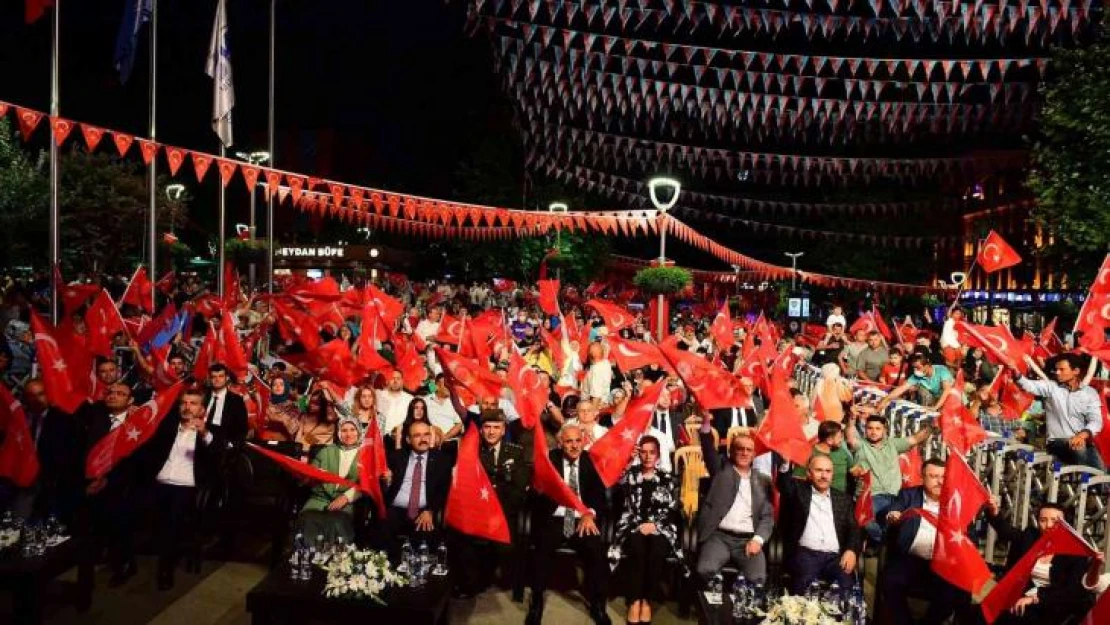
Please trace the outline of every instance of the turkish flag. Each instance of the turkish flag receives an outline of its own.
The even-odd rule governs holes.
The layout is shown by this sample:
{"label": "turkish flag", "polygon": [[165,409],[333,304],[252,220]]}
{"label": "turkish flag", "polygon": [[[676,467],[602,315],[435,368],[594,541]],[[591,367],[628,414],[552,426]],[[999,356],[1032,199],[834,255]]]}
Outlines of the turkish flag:
{"label": "turkish flag", "polygon": [[59,295],[64,311],[67,316],[71,315],[82,306],[93,296],[101,290],[100,286],[93,284],[66,284],[62,276],[59,268],[55,266],[53,272]]}
{"label": "turkish flag", "polygon": [[1080,625],[1104,625],[1110,622],[1110,592],[1103,592],[1092,609],[1084,619]]}
{"label": "turkish flag", "polygon": [[445,312],[441,318],[437,334],[433,337],[435,341],[446,344],[459,345],[461,344],[464,332],[465,324],[464,320],[453,317]]}
{"label": "turkish flag", "polygon": [[658,346],[640,341],[625,340],[618,335],[612,335],[606,338],[610,346],[609,356],[617,365],[620,370],[626,374],[635,369],[644,368],[651,364],[661,364],[665,366],[666,362]]}
{"label": "turkish flag", "polygon": [[155,392],[163,392],[167,390],[177,383],[179,379],[175,375],[169,368],[168,363],[168,358],[173,348],[169,343],[160,347],[152,347],[150,351],[150,360],[154,371],[150,377]]}
{"label": "turkish flag", "polygon": [[882,317],[881,313],[877,308],[873,306],[871,313],[874,322],[875,328],[883,337],[887,343],[894,341],[894,335],[889,326]]}
{"label": "turkish flag", "polygon": [[506,381],[513,394],[513,403],[526,429],[533,429],[539,421],[548,401],[548,389],[544,387],[536,371],[527,365],[517,351],[512,349],[509,356],[509,364]]}
{"label": "turkish flag", "polygon": [[153,313],[153,285],[147,275],[145,267],[141,265],[136,269],[120,301],[120,304],[128,304],[136,307],[148,313]]}
{"label": "turkish flag", "polygon": [[358,458],[359,476],[359,488],[374,500],[379,519],[384,519],[386,515],[386,505],[380,482],[381,476],[388,470],[384,440],[380,430],[378,418],[374,415],[360,445]]}
{"label": "turkish flag", "polygon": [[40,465],[31,431],[28,425],[24,408],[7,387],[0,383],[0,430],[4,434],[3,441],[0,445],[0,477],[7,478],[19,488],[26,488],[32,485],[39,475]]}
{"label": "turkish flag", "polygon": [[372,284],[368,284],[365,289],[371,303],[379,310],[379,314],[386,327],[392,330],[398,320],[404,313],[404,304],[395,298],[390,296],[382,291]]}
{"label": "turkish flag", "polygon": [[1065,351],[1065,347],[1055,333],[1057,318],[1054,317],[1041,331],[1039,335],[1035,351],[1035,355],[1043,359],[1047,359]]}
{"label": "turkish flag", "polygon": [[870,472],[866,472],[861,478],[862,490],[856,500],[854,513],[855,519],[859,527],[864,527],[871,522],[875,520],[873,503],[872,498],[872,476]]}
{"label": "turkish flag", "polygon": [[277,321],[277,326],[283,340],[287,342],[297,341],[303,345],[306,351],[311,351],[319,347],[321,341],[318,326],[310,315],[288,304],[283,303],[275,299],[273,303],[274,315]]}
{"label": "turkish flag", "polygon": [[1099,393],[1100,399],[1100,405],[1102,420],[1102,428],[1100,432],[1093,437],[1093,443],[1105,463],[1110,464],[1110,412],[1107,407],[1107,396],[1110,391],[1110,387],[1103,387]]}
{"label": "turkish flag", "polygon": [[748,396],[740,384],[739,379],[694,353],[678,349],[673,346],[668,345],[661,348],[661,352],[682,380],[689,391],[703,408],[707,410],[747,405]]}
{"label": "turkish flag", "polygon": [[319,328],[334,335],[338,333],[339,329],[346,324],[346,318],[338,302],[320,301],[314,301],[306,305],[309,314]]}
{"label": "turkish flag", "polygon": [[[392,364],[379,354],[375,345],[375,337],[372,332],[363,331],[359,336],[356,342],[357,352],[355,363],[363,375],[378,372],[384,373],[393,368]],[[363,328],[373,327],[375,321],[379,319],[377,311],[369,307],[363,310]],[[382,338],[389,338],[386,334]]]}
{"label": "turkish flag", "polygon": [[455,392],[464,389],[473,395],[468,397],[466,393],[460,393],[459,399],[467,406],[474,404],[478,400],[485,398],[499,399],[503,382],[499,377],[488,369],[484,364],[449,352],[436,346],[435,353],[444,370],[452,380]]}
{"label": "turkish flag", "polygon": [[990,392],[999,399],[1002,409],[1003,417],[1007,420],[1015,420],[1020,419],[1033,403],[1035,398],[1030,394],[1022,390],[1013,379],[1009,369],[1002,369],[991,383]]}
{"label": "turkish flag", "polygon": [[710,333],[713,337],[720,351],[725,351],[735,345],[735,338],[733,330],[733,326],[729,312],[728,303],[726,298],[720,310],[714,318],[710,326]]}
{"label": "turkish flag", "polygon": [[130,456],[141,446],[153,436],[162,421],[174,405],[185,385],[184,381],[180,381],[163,393],[156,393],[151,400],[139,407],[131,410],[122,424],[114,429],[94,444],[87,457],[85,470],[87,478],[95,480],[105,476],[124,459]]}
{"label": "turkish flag", "polygon": [[210,366],[218,361],[216,359],[219,348],[218,344],[219,340],[215,329],[209,321],[207,328],[205,337],[202,341],[194,361],[192,376],[195,380],[202,382],[207,379]]}
{"label": "turkish flag", "polygon": [[1021,257],[1002,237],[992,230],[988,235],[981,248],[977,257],[978,264],[988,273],[1016,265],[1021,262]]}
{"label": "turkish flag", "polygon": [[164,295],[168,297],[172,295],[174,287],[176,283],[176,276],[175,271],[172,270],[165,273],[155,284],[155,288]]}
{"label": "turkish flag", "polygon": [[424,362],[417,351],[413,341],[405,339],[402,335],[396,334],[393,341],[395,350],[394,355],[397,368],[402,374],[404,388],[413,393],[425,382],[429,374]]}
{"label": "turkish flag", "polygon": [[898,336],[901,342],[907,345],[912,345],[916,340],[919,331],[917,327],[913,324],[908,315],[904,320],[902,324],[898,326]]}
{"label": "turkish flag", "polygon": [[333,339],[307,354],[301,364],[301,368],[311,373],[320,379],[328,381],[343,389],[347,389],[356,384],[359,378],[350,366],[354,361],[349,345],[343,339]]}
{"label": "turkish flag", "polygon": [[24,14],[26,24],[31,24],[37,21],[43,17],[48,9],[54,6],[54,0],[25,0]]}
{"label": "turkish flag", "polygon": [[479,459],[479,440],[477,428],[471,423],[459,446],[457,460],[446,505],[444,523],[463,534],[506,544],[511,542],[509,527],[502,507],[492,484]]}
{"label": "turkish flag", "polygon": [[[967,454],[973,446],[987,439],[989,435],[979,424],[977,419],[963,403],[958,392],[952,392],[946,399],[941,408],[939,422],[942,438],[951,448],[960,454]],[[957,377],[958,381],[962,378],[962,374]]]}
{"label": "turkish flag", "polygon": [[1105,337],[1105,331],[1110,325],[1110,293],[1097,293],[1092,291],[1088,296],[1076,320],[1074,331],[1078,333],[1082,333],[1079,339],[1079,345],[1089,350],[1097,350],[1103,348],[1106,342]]}
{"label": "turkish flag", "polygon": [[557,504],[585,515],[590,513],[578,496],[569,487],[555,468],[549,456],[544,432],[537,429],[535,432],[533,448],[533,465],[532,486],[534,490],[546,496]]}
{"label": "turkish flag", "polygon": [[105,290],[101,289],[90,305],[85,314],[87,345],[88,350],[95,355],[112,358],[114,349],[114,340],[117,334],[127,331],[123,321],[114,302]]}
{"label": "turkish flag", "polygon": [[505,293],[514,290],[517,286],[515,281],[502,278],[493,278],[493,290],[497,293]]}
{"label": "turkish flag", "polygon": [[975,545],[966,535],[966,528],[974,519],[983,505],[990,499],[988,492],[958,452],[951,449],[946,461],[945,479],[940,496],[940,511],[936,524],[937,530],[931,567],[940,576],[952,584],[975,595],[991,577],[990,571]]}
{"label": "turkish flag", "polygon": [[74,340],[59,341],[60,335],[35,312],[31,310],[30,323],[35,342],[36,354],[39,363],[47,397],[50,404],[68,413],[74,413],[91,394],[93,386],[93,356]]}
{"label": "turkish flag", "polygon": [[902,478],[902,488],[910,488],[923,485],[922,477],[923,463],[919,449],[916,445],[908,451],[899,455],[899,465]]}
{"label": "turkish flag", "polygon": [[983,613],[987,623],[992,623],[1001,615],[1012,607],[1022,595],[1030,582],[1032,571],[1038,559],[1047,555],[1064,555],[1092,557],[1098,553],[1069,525],[1061,520],[1042,534],[1026,553],[990,592],[981,604]]}
{"label": "turkish flag", "polygon": [[774,385],[770,406],[755,435],[756,440],[766,449],[775,451],[791,462],[797,465],[806,465],[812,452],[812,446],[805,436],[800,417],[794,405],[788,389],[785,385]]}
{"label": "turkish flag", "polygon": [[1012,334],[1006,326],[986,326],[970,324],[961,320],[955,322],[955,328],[961,343],[971,347],[979,347],[983,348],[991,361],[1002,365],[1013,366],[1024,373],[1029,367],[1023,358],[1028,354],[1026,348]]}
{"label": "turkish flag", "polygon": [[603,436],[595,441],[588,452],[599,475],[606,488],[610,488],[619,481],[621,476],[631,461],[634,450],[640,437],[649,427],[660,396],[667,385],[662,382],[657,382],[644,389],[641,395],[629,403],[621,420],[610,428]]}
{"label": "turkish flag", "polygon": [[866,312],[857,319],[849,328],[849,333],[854,336],[857,332],[862,331],[868,334],[873,331],[877,331],[877,326],[871,312]]}
{"label": "turkish flag", "polygon": [[538,303],[541,309],[546,315],[556,316],[560,314],[558,300],[558,296],[560,289],[560,280],[540,280],[537,282],[538,290]]}
{"label": "turkish flag", "polygon": [[359,489],[358,485],[340,476],[312,465],[305,461],[278,453],[252,442],[247,442],[247,447],[278,464],[282,469],[298,477],[309,481],[334,484],[346,488]]}
{"label": "turkish flag", "polygon": [[591,307],[601,316],[611,335],[618,333],[620,330],[634,325],[635,319],[635,315],[619,305],[596,299],[591,299],[586,302],[586,306]]}
{"label": "turkish flag", "polygon": [[241,345],[235,329],[232,325],[231,311],[225,310],[220,319],[218,335],[219,339],[216,357],[217,361],[225,365],[238,381],[245,381],[248,374],[248,358]]}
{"label": "turkish flag", "polygon": [[339,285],[334,278],[328,276],[315,281],[298,284],[288,289],[287,294],[299,303],[306,305],[316,302],[337,302],[343,297]]}

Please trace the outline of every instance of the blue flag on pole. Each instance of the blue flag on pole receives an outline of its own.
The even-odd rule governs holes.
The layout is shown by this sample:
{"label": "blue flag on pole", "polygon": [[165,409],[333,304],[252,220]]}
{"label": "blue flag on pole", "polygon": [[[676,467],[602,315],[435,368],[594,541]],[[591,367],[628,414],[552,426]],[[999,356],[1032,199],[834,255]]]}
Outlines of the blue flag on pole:
{"label": "blue flag on pole", "polygon": [[150,21],[153,10],[153,0],[126,0],[122,21],[118,32],[114,57],[115,66],[119,73],[121,83],[125,84],[133,71],[138,43],[138,38],[142,25]]}

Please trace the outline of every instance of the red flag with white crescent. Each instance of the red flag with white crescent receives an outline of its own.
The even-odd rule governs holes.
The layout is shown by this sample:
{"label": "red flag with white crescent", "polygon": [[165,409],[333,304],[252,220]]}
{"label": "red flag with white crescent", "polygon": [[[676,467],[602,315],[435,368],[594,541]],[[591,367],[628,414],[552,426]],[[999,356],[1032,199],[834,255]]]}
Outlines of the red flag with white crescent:
{"label": "red flag with white crescent", "polygon": [[87,456],[85,470],[87,478],[95,480],[106,475],[123,460],[130,456],[153,436],[162,421],[173,407],[185,385],[184,381],[180,381],[164,393],[156,393],[152,399],[141,406],[130,411],[122,424],[111,431],[94,444]]}
{"label": "red flag with white crescent", "polygon": [[988,235],[983,244],[977,257],[977,263],[989,274],[1021,263],[1021,257],[1002,237],[992,230]]}

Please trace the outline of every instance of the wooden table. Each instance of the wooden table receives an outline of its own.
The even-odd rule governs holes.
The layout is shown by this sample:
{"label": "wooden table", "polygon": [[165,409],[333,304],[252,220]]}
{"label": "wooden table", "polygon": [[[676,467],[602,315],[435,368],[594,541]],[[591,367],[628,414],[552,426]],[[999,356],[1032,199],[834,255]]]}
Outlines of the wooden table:
{"label": "wooden table", "polygon": [[324,574],[317,569],[311,581],[290,580],[288,566],[283,566],[273,571],[247,594],[247,609],[255,625],[316,622],[353,623],[396,623],[404,625],[449,625],[450,576],[429,576],[425,586],[418,588],[389,588],[382,597],[386,605],[380,605],[371,601],[327,598],[323,594]]}
{"label": "wooden table", "polygon": [[[56,577],[78,565],[82,554],[82,548],[77,538],[71,538],[57,546],[47,549],[43,556],[26,558],[16,553],[0,557],[0,589],[13,592],[14,622],[20,625],[36,625],[42,622],[43,607],[46,599],[46,588]],[[91,601],[92,581],[79,574],[78,583],[66,583],[67,594],[80,610],[86,609]]]}

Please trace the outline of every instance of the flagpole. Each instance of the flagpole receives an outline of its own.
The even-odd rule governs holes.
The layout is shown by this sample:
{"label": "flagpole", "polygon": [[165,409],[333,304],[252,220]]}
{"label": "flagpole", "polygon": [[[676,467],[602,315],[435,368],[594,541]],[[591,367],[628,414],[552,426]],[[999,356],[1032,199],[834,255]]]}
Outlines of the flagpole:
{"label": "flagpole", "polygon": [[[49,176],[50,182],[49,219],[50,241],[49,247],[52,285],[51,294],[51,321],[56,325],[59,320],[59,291],[62,287],[57,279],[60,262],[60,234],[59,193],[60,173],[59,168],[60,148],[57,141],[51,135],[49,154]],[[61,0],[55,0],[52,18],[50,112],[51,120],[56,119],[60,113],[60,10]]]}
{"label": "flagpole", "polygon": [[[218,214],[218,230],[219,234],[218,243],[217,291],[218,296],[223,299],[225,290],[224,269],[225,265],[226,213],[226,189],[221,179],[219,183]],[[221,161],[226,157],[226,148],[221,139],[219,147],[219,154]]]}
{"label": "flagpole", "polygon": [[[276,0],[270,0],[269,66],[268,130],[267,150],[269,154],[271,168],[276,166],[275,141],[275,73],[276,51]],[[273,295],[274,289],[274,247],[275,243],[274,228],[274,197],[278,190],[274,188],[268,189],[267,208],[267,276],[268,292]]]}
{"label": "flagpole", "polygon": [[[973,258],[973,262],[966,273],[964,281],[959,285],[955,299],[950,305],[946,312],[946,319],[959,303],[959,300],[966,285],[970,283],[971,277],[974,270],[978,264],[978,259],[983,240],[978,240],[976,248],[976,252]],[[989,308],[989,296],[988,294],[988,310]]]}
{"label": "flagpole", "polygon": [[[149,56],[148,115],[148,132],[149,138],[153,143],[156,138],[157,88],[158,8],[158,0],[151,0]],[[148,167],[148,227],[149,271],[150,279],[157,281],[157,158],[153,157]],[[151,311],[157,310],[157,289],[151,289]],[[136,19],[142,19],[138,15]]]}

